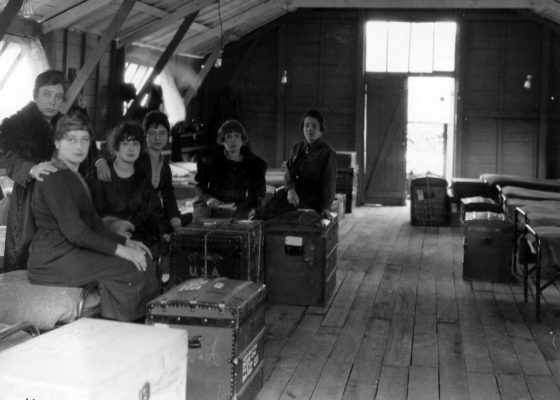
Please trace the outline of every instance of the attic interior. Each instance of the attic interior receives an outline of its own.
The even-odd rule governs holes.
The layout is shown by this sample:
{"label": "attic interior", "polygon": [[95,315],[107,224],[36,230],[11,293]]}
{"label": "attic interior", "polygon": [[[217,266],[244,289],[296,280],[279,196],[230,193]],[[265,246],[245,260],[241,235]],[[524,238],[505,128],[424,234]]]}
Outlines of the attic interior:
{"label": "attic interior", "polygon": [[[501,187],[508,184],[555,193],[538,199],[555,202],[560,175],[560,1],[554,0],[93,0],[0,0],[0,122],[32,100],[33,80],[38,73],[50,67],[64,72],[70,83],[61,112],[76,104],[87,111],[100,144],[113,126],[148,109],[161,109],[173,124],[184,121],[196,131],[188,154],[215,146],[219,126],[228,119],[237,119],[246,126],[252,151],[268,164],[269,174],[280,177],[293,144],[301,140],[302,115],[312,107],[322,112],[326,122],[325,141],[338,153],[353,153],[354,203],[352,212],[339,219],[334,293],[326,304],[313,306],[267,303],[264,323],[261,387],[251,386],[240,399],[551,399],[560,397],[560,354],[555,341],[560,329],[560,287],[552,279],[541,288],[540,278],[529,278],[529,303],[525,303],[523,267],[519,260],[510,280],[464,279],[467,243],[480,229],[476,221],[469,225],[461,212],[472,205],[446,196],[454,178],[476,181],[474,195],[490,199],[471,208],[477,212],[501,211],[514,238],[503,253],[509,267],[518,260],[517,247],[529,243],[526,226],[518,228],[519,218],[530,218],[518,212],[513,192],[487,192],[478,182],[484,174]],[[444,222],[411,223],[422,185],[441,186],[446,197]],[[499,243],[483,237],[482,242],[496,252],[476,256],[494,261]],[[0,351],[0,387],[6,369]],[[439,178],[416,179],[430,172]],[[492,231],[498,238],[501,219]],[[556,274],[558,265],[542,274]],[[435,194],[430,208],[440,200]],[[539,298],[541,311],[534,312]]]}

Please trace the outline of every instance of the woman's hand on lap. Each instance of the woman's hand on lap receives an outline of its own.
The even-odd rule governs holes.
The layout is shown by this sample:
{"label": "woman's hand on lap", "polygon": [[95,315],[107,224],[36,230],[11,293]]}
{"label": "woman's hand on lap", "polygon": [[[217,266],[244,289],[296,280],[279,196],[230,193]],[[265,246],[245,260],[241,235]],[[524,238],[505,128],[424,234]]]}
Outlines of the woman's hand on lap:
{"label": "woman's hand on lap", "polygon": [[136,268],[140,271],[146,271],[147,267],[147,263],[146,252],[133,247],[125,246],[119,244],[116,250],[115,255],[119,257],[129,261],[134,264]]}
{"label": "woman's hand on lap", "polygon": [[151,259],[153,258],[151,251],[148,246],[147,246],[143,243],[142,242],[130,239],[127,239],[126,244],[126,246],[143,252],[145,254]]}

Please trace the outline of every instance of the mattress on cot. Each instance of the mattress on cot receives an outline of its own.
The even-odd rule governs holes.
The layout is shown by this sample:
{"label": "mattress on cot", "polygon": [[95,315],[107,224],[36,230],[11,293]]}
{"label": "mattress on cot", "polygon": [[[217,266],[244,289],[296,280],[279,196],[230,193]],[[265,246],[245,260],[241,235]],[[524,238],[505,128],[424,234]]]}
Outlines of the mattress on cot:
{"label": "mattress on cot", "polygon": [[560,201],[554,200],[539,200],[520,198],[509,198],[506,202],[503,208],[507,218],[514,222],[516,210],[517,207],[526,212],[531,211],[539,211],[550,210],[552,213],[557,214],[556,213],[560,214]]}
{"label": "mattress on cot", "polygon": [[528,189],[523,187],[513,186],[506,186],[502,188],[502,193],[508,200],[512,198],[517,198],[533,200],[549,200],[560,201],[560,193],[558,192],[549,191],[533,189]]}
{"label": "mattress on cot", "polygon": [[482,174],[480,177],[481,180],[488,183],[489,185],[494,186],[498,185],[502,187],[511,186],[524,187],[522,188],[541,190],[555,192],[560,192],[560,180],[530,178],[513,175],[499,174]]}

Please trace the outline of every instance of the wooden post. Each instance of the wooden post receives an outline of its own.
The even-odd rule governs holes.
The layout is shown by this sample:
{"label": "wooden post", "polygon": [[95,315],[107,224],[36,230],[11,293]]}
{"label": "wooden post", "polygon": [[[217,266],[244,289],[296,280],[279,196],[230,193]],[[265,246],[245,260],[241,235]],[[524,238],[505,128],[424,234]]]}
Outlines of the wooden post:
{"label": "wooden post", "polygon": [[61,113],[66,113],[85,84],[91,73],[101,58],[115,36],[119,28],[123,24],[134,5],[136,0],[124,0],[107,29],[99,41],[97,47],[79,72],[76,78],[72,84],[66,95],[66,100],[61,109]]}
{"label": "wooden post", "polygon": [[8,4],[4,8],[0,16],[0,41],[3,37],[5,35],[23,4],[23,0],[9,0]]}
{"label": "wooden post", "polygon": [[140,89],[131,105],[126,113],[126,117],[130,117],[138,108],[143,97],[151,86],[154,80],[161,72],[175,51],[198,14],[198,10],[185,18],[168,45],[155,65],[151,73],[141,89]]}
{"label": "wooden post", "polygon": [[547,142],[549,113],[550,81],[550,64],[551,42],[551,31],[547,27],[543,27],[543,37],[541,53],[541,69],[540,73],[541,77],[539,88],[540,93],[539,98],[539,125],[537,145],[536,177],[546,179],[547,155]]}

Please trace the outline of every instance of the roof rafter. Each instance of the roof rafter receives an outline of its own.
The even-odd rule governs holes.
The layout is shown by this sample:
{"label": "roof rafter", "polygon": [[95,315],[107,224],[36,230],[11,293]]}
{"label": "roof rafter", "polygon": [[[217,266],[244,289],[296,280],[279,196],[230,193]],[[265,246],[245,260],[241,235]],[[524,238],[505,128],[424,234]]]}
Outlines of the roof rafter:
{"label": "roof rafter", "polygon": [[533,1],[529,0],[425,0],[332,0],[328,1],[320,0],[285,0],[289,9],[302,8],[360,8],[364,9],[377,8],[386,8],[393,9],[397,8],[418,9],[428,8],[461,9],[527,9],[533,7]]}
{"label": "roof rafter", "polygon": [[89,0],[68,9],[52,18],[43,22],[41,25],[43,34],[45,34],[51,31],[64,28],[81,19],[85,16],[94,12],[104,7],[108,4],[112,2],[112,0]]}
{"label": "roof rafter", "polygon": [[244,12],[222,22],[222,28],[218,25],[211,29],[203,33],[190,37],[187,43],[184,44],[176,50],[180,53],[186,53],[200,46],[208,43],[215,39],[219,39],[221,30],[225,32],[233,29],[237,26],[262,14],[269,11],[273,8],[285,8],[285,2],[269,0]]}
{"label": "roof rafter", "polygon": [[217,0],[195,0],[183,5],[159,20],[149,23],[140,28],[121,36],[116,39],[117,45],[119,47],[130,44],[146,36],[154,33],[180,20],[184,17],[200,10],[215,2]]}

